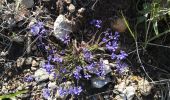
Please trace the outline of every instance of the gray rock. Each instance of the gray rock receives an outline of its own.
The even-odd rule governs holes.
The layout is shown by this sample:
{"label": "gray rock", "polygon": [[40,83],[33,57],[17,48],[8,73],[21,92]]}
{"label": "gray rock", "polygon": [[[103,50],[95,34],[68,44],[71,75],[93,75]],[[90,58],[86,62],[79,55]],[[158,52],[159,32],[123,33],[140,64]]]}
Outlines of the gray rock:
{"label": "gray rock", "polygon": [[108,60],[103,60],[104,66],[104,70],[105,74],[107,74],[111,72],[112,72],[110,65]]}
{"label": "gray rock", "polygon": [[19,57],[21,58],[18,58],[16,62],[18,68],[19,67],[20,67],[24,64],[25,58]]}
{"label": "gray rock", "polygon": [[92,85],[93,87],[97,88],[101,88],[110,82],[111,82],[111,79],[107,77],[96,77],[91,79]]}
{"label": "gray rock", "polygon": [[48,80],[49,76],[48,72],[46,72],[46,70],[41,68],[39,69],[36,71],[35,70],[34,77],[36,82],[40,82],[43,81]]}
{"label": "gray rock", "polygon": [[[32,8],[34,5],[34,0],[21,0],[21,1],[21,4],[25,6],[27,8]],[[20,1],[20,0],[17,0],[19,1]]]}
{"label": "gray rock", "polygon": [[54,26],[54,36],[59,39],[64,39],[66,35],[68,35],[73,31],[72,26],[72,22],[67,19],[64,15],[59,15],[55,21]]}
{"label": "gray rock", "polygon": [[33,58],[32,57],[28,57],[25,61],[26,66],[27,65],[31,65],[32,63]]}
{"label": "gray rock", "polygon": [[47,83],[42,83],[38,85],[37,88],[37,89],[41,89],[40,90],[44,88],[46,85],[47,87]]}

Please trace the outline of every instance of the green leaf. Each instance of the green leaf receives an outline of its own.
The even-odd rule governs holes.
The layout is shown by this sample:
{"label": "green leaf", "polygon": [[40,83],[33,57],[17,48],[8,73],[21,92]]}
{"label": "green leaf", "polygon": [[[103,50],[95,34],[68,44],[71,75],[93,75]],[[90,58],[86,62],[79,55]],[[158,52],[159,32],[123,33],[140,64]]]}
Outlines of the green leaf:
{"label": "green leaf", "polygon": [[158,25],[157,21],[154,21],[153,23],[153,27],[156,35],[158,35],[159,34],[158,29]]}
{"label": "green leaf", "polygon": [[27,90],[21,90],[23,91],[18,91],[18,92],[5,95],[0,96],[0,100],[7,98],[11,98],[16,97],[16,96],[27,92]]}

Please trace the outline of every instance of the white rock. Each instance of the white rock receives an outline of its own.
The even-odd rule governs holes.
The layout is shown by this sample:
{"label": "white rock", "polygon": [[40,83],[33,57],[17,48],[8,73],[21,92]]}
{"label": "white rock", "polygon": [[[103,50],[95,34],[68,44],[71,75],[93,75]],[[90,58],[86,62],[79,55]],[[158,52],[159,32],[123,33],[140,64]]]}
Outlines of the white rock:
{"label": "white rock", "polygon": [[115,89],[119,91],[121,94],[118,95],[114,98],[117,100],[132,100],[135,94],[136,88],[137,87],[131,86],[126,86],[126,84],[123,80],[121,83],[115,86]]}
{"label": "white rock", "polygon": [[71,33],[73,29],[72,28],[72,23],[71,25],[72,22],[67,19],[64,15],[59,15],[55,21],[54,26],[54,36],[59,39],[64,39],[65,36],[70,34]]}
{"label": "white rock", "polygon": [[49,82],[48,87],[48,88],[52,89],[56,89],[57,87],[56,82]]}
{"label": "white rock", "polygon": [[46,70],[41,68],[39,69],[36,71],[35,70],[34,76],[36,81],[38,82],[47,80],[49,77],[48,71],[47,73]]}
{"label": "white rock", "polygon": [[132,100],[133,99],[135,95],[135,91],[136,91],[134,87],[133,86],[130,86],[126,87],[126,88],[123,92],[126,96],[127,100]]}
{"label": "white rock", "polygon": [[79,12],[80,14],[84,12],[86,9],[85,8],[81,8],[78,10],[78,14]]}
{"label": "white rock", "polygon": [[25,58],[20,57],[20,58],[17,59],[16,63],[17,67],[20,67],[24,64]]}
{"label": "white rock", "polygon": [[142,78],[138,83],[138,89],[142,94],[147,96],[148,95],[150,94],[152,87],[152,86],[147,80]]}
{"label": "white rock", "polygon": [[96,77],[91,79],[92,85],[93,87],[97,88],[101,88],[110,82],[111,82],[110,78],[106,77],[107,78],[101,77]]}
{"label": "white rock", "polygon": [[69,12],[72,13],[75,11],[75,6],[72,4],[70,4],[68,8]]}
{"label": "white rock", "polygon": [[68,4],[72,3],[71,2],[71,0],[63,0]]}
{"label": "white rock", "polygon": [[20,86],[16,89],[18,90],[22,90],[23,88],[24,87]]}

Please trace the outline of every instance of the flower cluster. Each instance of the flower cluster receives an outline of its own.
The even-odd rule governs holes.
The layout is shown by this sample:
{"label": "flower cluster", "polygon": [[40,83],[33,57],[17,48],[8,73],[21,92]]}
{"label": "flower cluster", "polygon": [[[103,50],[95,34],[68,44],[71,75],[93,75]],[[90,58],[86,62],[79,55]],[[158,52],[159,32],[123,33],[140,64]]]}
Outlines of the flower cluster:
{"label": "flower cluster", "polygon": [[59,95],[62,96],[69,95],[67,94],[75,95],[79,95],[82,91],[82,87],[78,86],[79,87],[73,87],[67,88],[59,87],[58,92],[59,90]]}
{"label": "flower cluster", "polygon": [[83,48],[83,56],[85,60],[86,61],[90,62],[90,60],[91,62],[93,57],[92,54],[87,48]]}
{"label": "flower cluster", "polygon": [[101,20],[97,20],[93,19],[90,23],[90,24],[95,26],[97,28],[101,28],[102,21]]}
{"label": "flower cluster", "polygon": [[77,66],[76,69],[73,74],[76,79],[80,79],[81,77],[80,70],[81,72],[82,68],[81,66]]}
{"label": "flower cluster", "polygon": [[44,25],[43,22],[38,22],[34,24],[30,27],[30,30],[33,36],[45,35],[46,31],[47,32],[45,28],[44,29]]}
{"label": "flower cluster", "polygon": [[[115,52],[118,48],[118,44],[119,38],[120,36],[118,32],[114,32],[116,33],[113,35],[110,29],[108,29],[104,32],[103,32],[105,36],[102,40],[102,42],[106,43],[106,49],[110,51],[111,53],[111,59],[116,60],[118,62],[119,62],[124,59],[127,59],[125,58],[129,55],[126,53],[124,52],[126,51],[120,50],[120,52],[121,53],[117,54]],[[119,68],[121,67],[117,67],[117,69],[120,68],[120,69],[123,67]]]}
{"label": "flower cluster", "polygon": [[47,88],[46,88],[42,90],[42,94],[45,99],[49,99],[51,95],[50,90]]}

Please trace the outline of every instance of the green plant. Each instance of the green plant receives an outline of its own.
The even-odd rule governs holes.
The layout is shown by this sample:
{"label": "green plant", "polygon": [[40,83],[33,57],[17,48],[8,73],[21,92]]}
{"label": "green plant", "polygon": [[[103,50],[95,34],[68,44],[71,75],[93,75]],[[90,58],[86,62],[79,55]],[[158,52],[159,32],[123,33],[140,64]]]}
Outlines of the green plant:
{"label": "green plant", "polygon": [[[160,32],[161,29],[159,29],[159,25],[158,23],[162,20],[166,21],[167,23],[167,16],[170,16],[170,6],[168,5],[170,2],[170,0],[169,0],[165,2],[164,2],[161,0],[154,0],[150,3],[146,2],[143,4],[143,10],[138,10],[138,13],[142,15],[137,18],[137,20],[136,27],[135,26],[136,32],[137,34],[138,32],[137,27],[140,23],[144,23],[145,25],[145,35],[144,48],[146,48],[147,44],[152,41],[160,37],[161,36],[166,34],[170,32],[170,28],[168,25],[168,27],[164,32]],[[152,33],[156,34],[154,35],[152,35]],[[138,6],[138,3],[137,4]],[[153,29],[153,32],[152,31]]]}
{"label": "green plant", "polygon": [[0,100],[7,99],[15,98],[16,96],[27,92],[27,90],[21,90],[23,91],[18,91],[14,93],[4,95],[0,96]]}

